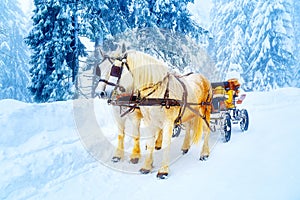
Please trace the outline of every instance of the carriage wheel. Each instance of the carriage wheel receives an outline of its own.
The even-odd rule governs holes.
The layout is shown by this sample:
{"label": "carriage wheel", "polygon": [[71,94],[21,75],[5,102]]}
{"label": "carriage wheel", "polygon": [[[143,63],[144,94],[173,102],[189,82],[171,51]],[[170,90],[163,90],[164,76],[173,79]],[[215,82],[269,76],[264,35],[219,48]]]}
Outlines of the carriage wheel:
{"label": "carriage wheel", "polygon": [[249,122],[249,118],[248,113],[246,109],[242,109],[241,112],[241,116],[240,127],[242,131],[246,131],[248,130]]}
{"label": "carriage wheel", "polygon": [[229,113],[226,113],[224,121],[224,130],[223,128],[224,134],[224,141],[225,143],[229,141],[231,137],[231,118]]}

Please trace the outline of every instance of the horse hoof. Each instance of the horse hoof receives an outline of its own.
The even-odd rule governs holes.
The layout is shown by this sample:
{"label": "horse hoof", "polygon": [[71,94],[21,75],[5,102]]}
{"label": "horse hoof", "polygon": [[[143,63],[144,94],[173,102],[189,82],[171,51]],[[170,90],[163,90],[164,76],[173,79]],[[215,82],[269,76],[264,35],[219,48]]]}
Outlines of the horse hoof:
{"label": "horse hoof", "polygon": [[188,154],[189,149],[182,149],[182,153],[184,156],[187,152]]}
{"label": "horse hoof", "polygon": [[206,161],[207,160],[209,156],[207,155],[202,155],[204,156],[200,156],[200,160],[202,161]]}
{"label": "horse hoof", "polygon": [[159,179],[167,179],[168,177],[168,173],[164,172],[158,172],[156,177]]}
{"label": "horse hoof", "polygon": [[150,172],[150,170],[142,168],[139,170],[141,174],[149,174]]}
{"label": "horse hoof", "polygon": [[120,161],[122,159],[119,157],[113,157],[111,161],[115,163]]}
{"label": "horse hoof", "polygon": [[131,158],[130,161],[132,164],[137,164],[139,160],[139,158]]}
{"label": "horse hoof", "polygon": [[160,147],[155,147],[155,150],[160,150],[162,148]]}

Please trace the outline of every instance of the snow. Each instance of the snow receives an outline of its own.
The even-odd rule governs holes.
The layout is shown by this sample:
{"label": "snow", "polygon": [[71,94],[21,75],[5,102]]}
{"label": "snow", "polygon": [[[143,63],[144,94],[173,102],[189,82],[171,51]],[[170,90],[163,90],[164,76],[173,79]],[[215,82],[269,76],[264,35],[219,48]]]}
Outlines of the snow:
{"label": "snow", "polygon": [[25,14],[27,14],[31,13],[34,7],[33,0],[19,0],[18,3],[20,4],[21,8]]}
{"label": "snow", "polygon": [[194,3],[189,3],[187,8],[191,13],[192,14],[191,18],[196,21],[199,25],[207,29],[208,29],[211,23],[210,16],[210,11],[212,7],[212,1],[210,0],[195,0]]}
{"label": "snow", "polygon": [[[155,172],[148,175],[117,170],[97,160],[94,154],[87,151],[87,146],[83,143],[83,139],[76,115],[76,105],[81,105],[82,110],[86,109],[85,104],[72,101],[41,104],[30,104],[12,100],[0,100],[0,199],[165,199],[289,199],[300,199],[300,173],[298,169],[300,162],[299,145],[300,141],[298,116],[300,95],[300,89],[294,88],[286,88],[268,92],[247,93],[247,97],[241,107],[248,109],[250,120],[250,126],[247,132],[241,132],[238,126],[234,126],[231,139],[228,143],[223,143],[216,133],[212,133],[212,138],[217,138],[211,147],[211,157],[205,162],[199,161],[200,146],[195,144],[185,156],[179,156],[170,167],[170,177],[166,180],[158,180],[155,176]],[[96,99],[87,101],[92,104],[98,125],[105,132],[104,136],[110,139],[116,140],[116,133],[109,134],[117,129],[111,115],[111,108],[104,101]],[[125,160],[117,164],[105,163],[111,166],[127,166],[138,169],[141,164],[136,167]],[[82,118],[82,124],[89,120],[93,113],[86,112],[86,120]],[[92,134],[92,127],[86,127],[86,135]],[[180,145],[171,151],[180,154]],[[98,150],[105,150],[98,146]],[[131,143],[126,142],[125,146]]]}

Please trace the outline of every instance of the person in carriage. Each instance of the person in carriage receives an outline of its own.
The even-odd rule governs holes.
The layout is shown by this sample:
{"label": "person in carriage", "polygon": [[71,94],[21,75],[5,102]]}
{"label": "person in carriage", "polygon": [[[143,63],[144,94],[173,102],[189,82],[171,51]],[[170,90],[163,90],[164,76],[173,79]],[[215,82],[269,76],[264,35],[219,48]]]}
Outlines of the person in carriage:
{"label": "person in carriage", "polygon": [[218,112],[224,110],[232,109],[235,108],[235,98],[238,97],[239,92],[240,84],[236,78],[232,78],[227,81],[221,82],[212,83],[213,91],[213,112]]}

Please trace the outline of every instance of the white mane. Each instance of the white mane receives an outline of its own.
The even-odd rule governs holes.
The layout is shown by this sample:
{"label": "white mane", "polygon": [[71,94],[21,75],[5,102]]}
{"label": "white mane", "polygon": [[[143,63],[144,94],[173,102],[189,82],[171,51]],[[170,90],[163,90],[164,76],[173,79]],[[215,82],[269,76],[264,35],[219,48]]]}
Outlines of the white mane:
{"label": "white mane", "polygon": [[151,86],[156,83],[163,80],[163,78],[167,75],[168,71],[168,66],[163,62],[142,52],[132,50],[127,52],[127,63],[131,72],[133,76],[134,82],[134,89],[138,89]]}

